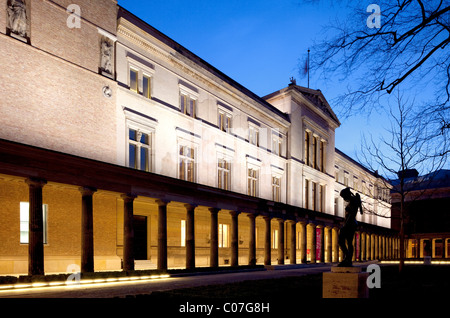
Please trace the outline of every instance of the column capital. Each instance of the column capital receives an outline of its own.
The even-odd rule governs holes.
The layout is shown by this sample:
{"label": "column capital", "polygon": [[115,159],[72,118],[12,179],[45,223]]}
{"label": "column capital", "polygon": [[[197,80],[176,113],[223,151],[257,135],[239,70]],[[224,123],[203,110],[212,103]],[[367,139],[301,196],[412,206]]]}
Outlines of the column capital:
{"label": "column capital", "polygon": [[232,216],[237,216],[242,212],[232,210],[228,212],[230,213],[229,214]]}
{"label": "column capital", "polygon": [[259,214],[253,213],[247,213],[247,217],[249,217],[251,219],[255,219],[258,215]]}
{"label": "column capital", "polygon": [[88,196],[93,195],[96,191],[97,193],[97,189],[92,187],[83,187],[85,186],[77,188],[79,189],[79,190],[83,196],[87,195]]}
{"label": "column capital", "polygon": [[155,199],[155,203],[160,207],[162,206],[166,206],[171,202],[168,200],[157,199],[156,201]]}
{"label": "column capital", "polygon": [[208,207],[209,212],[212,214],[217,214],[220,210],[220,208],[212,207]]}
{"label": "column capital", "polygon": [[129,193],[125,194],[121,194],[120,198],[121,197],[125,202],[130,202],[137,198],[137,195]]}
{"label": "column capital", "polygon": [[193,204],[189,204],[187,203],[182,205],[186,208],[187,211],[192,210],[193,210],[199,205]]}
{"label": "column capital", "polygon": [[29,185],[29,186],[36,187],[42,187],[47,184],[47,181],[43,179],[32,177],[25,179],[25,183]]}

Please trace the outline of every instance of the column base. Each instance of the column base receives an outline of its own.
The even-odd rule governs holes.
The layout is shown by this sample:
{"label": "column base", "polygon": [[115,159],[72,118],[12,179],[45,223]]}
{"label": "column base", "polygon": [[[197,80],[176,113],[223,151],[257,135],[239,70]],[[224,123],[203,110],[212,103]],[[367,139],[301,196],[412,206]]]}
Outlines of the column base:
{"label": "column base", "polygon": [[369,290],[366,281],[370,273],[362,272],[360,267],[332,267],[330,272],[323,273],[323,289],[322,298],[369,298]]}

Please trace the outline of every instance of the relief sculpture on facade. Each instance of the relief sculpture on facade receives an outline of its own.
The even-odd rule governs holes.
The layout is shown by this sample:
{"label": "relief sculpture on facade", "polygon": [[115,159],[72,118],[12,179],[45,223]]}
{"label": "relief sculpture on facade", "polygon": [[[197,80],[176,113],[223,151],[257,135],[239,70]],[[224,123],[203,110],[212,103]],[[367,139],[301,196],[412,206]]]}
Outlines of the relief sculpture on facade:
{"label": "relief sculpture on facade", "polygon": [[26,4],[24,0],[8,0],[7,7],[8,21],[8,27],[10,32],[21,36],[22,37],[27,37],[27,19]]}
{"label": "relief sculpture on facade", "polygon": [[101,43],[101,71],[110,75],[114,74],[113,73],[113,66],[112,62],[113,56],[113,46],[111,42],[106,38],[102,38]]}

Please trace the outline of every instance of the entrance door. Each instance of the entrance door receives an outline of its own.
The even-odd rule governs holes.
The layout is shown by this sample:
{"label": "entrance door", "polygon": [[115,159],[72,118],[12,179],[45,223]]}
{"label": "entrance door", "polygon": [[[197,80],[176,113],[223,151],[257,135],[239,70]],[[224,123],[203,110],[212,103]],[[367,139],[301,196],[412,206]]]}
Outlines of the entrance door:
{"label": "entrance door", "polygon": [[134,246],[135,260],[147,260],[147,216],[134,215],[133,226],[134,224]]}

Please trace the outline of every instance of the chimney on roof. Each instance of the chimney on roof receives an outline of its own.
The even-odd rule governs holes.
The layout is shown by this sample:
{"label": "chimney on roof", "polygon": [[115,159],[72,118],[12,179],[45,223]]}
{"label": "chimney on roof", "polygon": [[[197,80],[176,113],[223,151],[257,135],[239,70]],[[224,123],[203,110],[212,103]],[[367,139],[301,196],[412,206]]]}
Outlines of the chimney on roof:
{"label": "chimney on roof", "polygon": [[404,169],[406,170],[399,171],[397,174],[400,180],[403,176],[404,179],[409,178],[417,178],[419,174],[417,170],[415,169]]}

